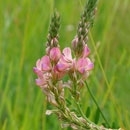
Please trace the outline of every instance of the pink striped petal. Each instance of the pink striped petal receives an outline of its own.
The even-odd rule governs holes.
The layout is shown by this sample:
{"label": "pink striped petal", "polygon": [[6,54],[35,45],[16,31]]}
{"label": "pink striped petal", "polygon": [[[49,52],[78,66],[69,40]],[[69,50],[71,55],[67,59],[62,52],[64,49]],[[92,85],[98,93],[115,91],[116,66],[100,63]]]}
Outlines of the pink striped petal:
{"label": "pink striped petal", "polygon": [[63,51],[63,55],[65,60],[68,61],[72,61],[71,49],[68,47],[66,48],[64,48]]}
{"label": "pink striped petal", "polygon": [[43,78],[41,79],[39,78],[35,80],[36,84],[36,85],[41,86],[45,85],[46,83]]}
{"label": "pink striped petal", "polygon": [[43,72],[37,68],[35,67],[34,66],[33,70],[35,74],[37,74],[38,77],[42,78],[43,76]]}
{"label": "pink striped petal", "polygon": [[93,70],[94,65],[93,64],[90,60],[89,58],[85,58],[84,60],[84,58],[80,58],[76,63],[76,68],[79,72],[83,74],[84,73],[87,71],[91,70],[92,68]]}
{"label": "pink striped petal", "polygon": [[57,70],[60,71],[67,71],[69,67],[69,64],[65,63],[63,63],[59,62],[56,66]]}
{"label": "pink striped petal", "polygon": [[90,50],[87,45],[85,45],[83,51],[82,57],[85,58],[89,55],[90,51]]}
{"label": "pink striped petal", "polygon": [[43,56],[41,60],[41,67],[43,68],[40,68],[44,71],[50,71],[51,69],[51,65],[49,56]]}
{"label": "pink striped petal", "polygon": [[49,55],[51,60],[56,61],[58,61],[59,60],[61,56],[61,52],[59,48],[58,47],[54,47],[50,50],[50,54]]}

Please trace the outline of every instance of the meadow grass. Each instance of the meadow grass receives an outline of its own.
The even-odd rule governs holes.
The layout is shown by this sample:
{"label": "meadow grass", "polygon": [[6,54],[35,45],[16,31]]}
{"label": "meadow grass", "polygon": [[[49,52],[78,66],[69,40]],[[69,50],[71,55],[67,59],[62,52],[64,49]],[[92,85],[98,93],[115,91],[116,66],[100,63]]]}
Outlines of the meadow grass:
{"label": "meadow grass", "polygon": [[[45,97],[39,88],[34,83],[35,76],[33,73],[32,69],[37,59],[41,57],[44,53],[47,33],[51,15],[55,8],[61,13],[60,43],[61,47],[69,46],[76,33],[76,28],[86,0],[69,0],[71,1],[63,0],[38,0],[40,1],[28,0],[18,1],[2,0],[0,6],[0,130],[61,130],[57,117],[53,115],[46,117],[45,113],[46,109],[50,107],[50,105],[46,104]],[[130,18],[130,1],[128,0],[120,1],[122,0],[99,0],[94,25],[89,34],[89,40],[88,45],[91,49],[91,56],[94,60],[95,68],[88,80],[88,84],[109,124],[114,127],[121,127],[127,130],[130,130],[130,99],[130,87],[129,83],[130,79],[130,50],[129,46],[130,40],[129,36],[130,30],[129,20]],[[95,112],[97,108],[88,93],[86,88],[83,89],[81,102],[83,111],[88,115],[90,119],[94,121]],[[100,114],[100,119],[98,123],[99,125],[104,121]]]}

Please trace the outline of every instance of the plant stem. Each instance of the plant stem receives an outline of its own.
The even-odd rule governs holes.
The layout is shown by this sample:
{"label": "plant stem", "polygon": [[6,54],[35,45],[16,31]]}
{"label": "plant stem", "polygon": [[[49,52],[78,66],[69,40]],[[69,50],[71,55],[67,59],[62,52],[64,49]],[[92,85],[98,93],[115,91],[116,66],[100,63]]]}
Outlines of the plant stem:
{"label": "plant stem", "polygon": [[86,81],[85,82],[86,86],[91,97],[99,110],[104,120],[108,126],[109,128],[110,126],[104,115],[99,106],[94,96],[89,88],[89,87]]}

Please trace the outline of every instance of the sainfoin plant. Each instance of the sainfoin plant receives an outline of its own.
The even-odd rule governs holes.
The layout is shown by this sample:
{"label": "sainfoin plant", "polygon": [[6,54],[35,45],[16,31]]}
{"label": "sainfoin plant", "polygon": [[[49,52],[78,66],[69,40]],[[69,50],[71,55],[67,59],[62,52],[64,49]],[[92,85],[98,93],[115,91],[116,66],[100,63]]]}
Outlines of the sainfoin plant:
{"label": "sainfoin plant", "polygon": [[[89,91],[89,88],[87,82],[88,77],[89,79],[90,73],[94,67],[94,64],[90,58],[89,59],[90,50],[87,44],[88,40],[88,33],[91,26],[92,28],[95,13],[96,11],[96,6],[97,0],[88,0],[83,13],[81,16],[81,18],[77,29],[77,33],[71,43],[71,49],[70,47],[66,47],[62,50],[61,50],[59,42],[59,36],[58,32],[60,27],[60,17],[58,13],[54,11],[54,14],[51,20],[49,32],[47,39],[46,48],[46,54],[41,58],[37,60],[36,65],[33,69],[35,74],[37,75],[37,79],[35,81],[37,86],[38,85],[43,91],[43,92],[46,96],[46,101],[52,105],[54,107],[50,110],[46,110],[46,115],[55,114],[57,115],[59,120],[60,120],[61,126],[62,128],[66,127],[70,127],[75,130],[113,130],[110,128],[106,128],[105,126],[101,125],[100,126],[91,121],[86,117],[81,108],[80,103],[81,91],[86,85]],[[70,93],[71,99],[75,104],[77,108],[75,109],[78,111],[73,111],[67,104],[65,90],[66,88]],[[120,127],[118,130],[122,130]]]}

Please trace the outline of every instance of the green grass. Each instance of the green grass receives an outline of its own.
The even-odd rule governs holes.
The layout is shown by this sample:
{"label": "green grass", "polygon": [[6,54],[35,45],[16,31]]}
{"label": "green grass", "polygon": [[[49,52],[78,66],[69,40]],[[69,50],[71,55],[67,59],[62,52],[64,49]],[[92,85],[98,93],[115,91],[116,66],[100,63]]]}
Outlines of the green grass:
{"label": "green grass", "polygon": [[[45,97],[39,88],[34,83],[35,76],[33,73],[32,69],[37,59],[41,57],[44,53],[47,33],[51,14],[55,8],[60,12],[61,16],[60,43],[62,47],[69,46],[76,33],[76,27],[84,6],[85,0],[72,0],[68,1],[64,0],[38,0],[40,1],[28,0],[18,1],[2,0],[0,6],[0,130],[61,130],[58,120],[55,115],[47,117],[44,114],[47,107],[51,107],[46,104]],[[94,59],[95,63],[95,68],[89,78],[88,83],[106,118],[112,127],[113,121],[116,127],[119,126],[127,130],[130,129],[129,121],[130,123],[130,100],[129,102],[130,94],[130,83],[129,85],[130,77],[130,50],[129,46],[130,40],[129,36],[130,30],[129,20],[130,18],[130,1],[128,0],[120,1],[122,0],[99,0],[98,4],[98,8],[93,29],[91,31],[88,44],[91,49],[91,55]],[[89,106],[91,110],[90,118],[92,121],[96,110],[96,106],[91,100],[86,88],[83,90],[81,103],[84,113]],[[105,121],[100,117],[99,124]],[[67,29],[70,25],[72,29]]]}

